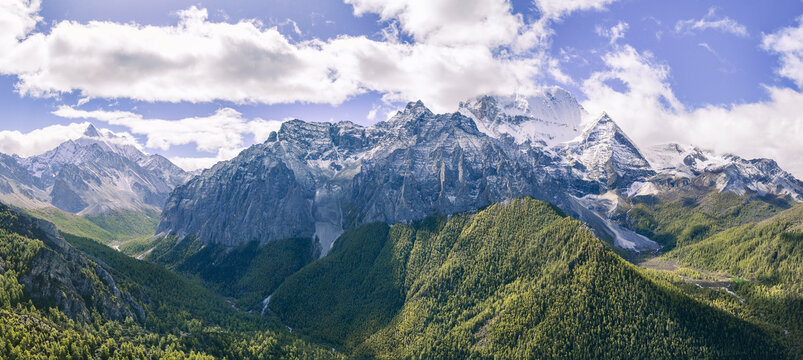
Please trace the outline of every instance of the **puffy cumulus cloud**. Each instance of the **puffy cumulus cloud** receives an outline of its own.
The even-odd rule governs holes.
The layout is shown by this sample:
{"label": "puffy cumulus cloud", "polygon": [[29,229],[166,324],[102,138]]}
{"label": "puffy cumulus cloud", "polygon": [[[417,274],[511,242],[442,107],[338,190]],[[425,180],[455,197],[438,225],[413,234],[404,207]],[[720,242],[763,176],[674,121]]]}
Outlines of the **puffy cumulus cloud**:
{"label": "puffy cumulus cloud", "polygon": [[[363,36],[341,36],[326,41],[318,40],[292,42],[273,27],[265,28],[256,20],[242,20],[235,23],[211,22],[205,9],[193,7],[178,13],[178,23],[173,26],[149,26],[99,21],[84,23],[65,21],[54,24],[48,33],[30,33],[32,26],[15,26],[18,30],[0,35],[13,49],[0,55],[0,73],[18,76],[17,90],[23,95],[43,97],[78,91],[83,98],[125,98],[153,102],[204,102],[223,100],[239,103],[283,103],[304,102],[338,104],[353,96],[374,90],[387,94],[386,99],[423,100],[435,110],[453,109],[458,100],[484,93],[508,93],[528,89],[541,71],[543,51],[517,56],[508,50],[529,48],[548,30],[545,24],[523,24],[520,15],[513,15],[509,2],[502,0],[472,1],[470,6],[458,1],[413,2],[401,7],[382,7],[379,3],[354,1],[355,12],[377,11],[399,23],[416,37],[417,42],[375,41]],[[4,9],[2,18],[35,19],[37,6],[22,6],[29,0],[6,0],[28,10],[14,12]],[[441,26],[435,24],[436,16],[447,16]],[[434,14],[427,15],[430,6],[436,6]],[[505,50],[499,51],[498,45],[506,45]]]}
{"label": "puffy cumulus cloud", "polygon": [[491,50],[482,46],[464,47],[446,47],[423,44],[398,44],[372,41],[361,37],[344,37],[333,41],[324,47],[326,52],[341,59],[340,69],[346,73],[355,74],[366,87],[384,94],[383,98],[387,101],[403,101],[420,99],[435,112],[453,111],[460,100],[481,94],[507,94],[513,92],[529,92],[534,90],[533,79],[538,74],[543,64],[539,58],[514,58],[504,59],[496,58]]}
{"label": "puffy cumulus cloud", "polygon": [[0,153],[11,154],[15,154],[22,157],[27,157],[41,154],[56,147],[63,142],[81,138],[89,125],[88,121],[83,123],[74,123],[67,125],[53,125],[25,133],[18,131],[0,131]]}
{"label": "puffy cumulus cloud", "polygon": [[608,5],[618,0],[534,0],[535,5],[541,12],[544,17],[553,19],[557,19],[576,11],[591,10],[603,10]]}
{"label": "puffy cumulus cloud", "polygon": [[232,158],[245,148],[248,135],[252,136],[254,142],[264,142],[271,132],[280,130],[281,121],[257,119],[247,120],[236,109],[224,108],[207,117],[193,117],[176,120],[146,119],[139,114],[123,111],[108,111],[100,110],[88,111],[76,109],[68,106],[62,106],[52,113],[68,119],[92,119],[101,121],[109,124],[128,128],[131,133],[146,136],[146,148],[168,150],[171,146],[195,143],[198,151],[217,153],[216,157],[198,158],[175,158],[178,165],[188,170],[192,170],[214,164],[215,162]]}
{"label": "puffy cumulus cloud", "polygon": [[402,30],[411,35],[419,43],[451,46],[478,45],[493,47],[511,44],[525,25],[521,16],[513,13],[509,0],[488,0],[474,1],[452,0],[433,1],[405,0],[392,1],[382,0],[344,0],[353,6],[355,15],[359,16],[366,13],[377,13],[383,21],[398,20]]}
{"label": "puffy cumulus cloud", "polygon": [[704,17],[700,19],[695,19],[681,20],[676,23],[675,30],[678,33],[691,33],[695,31],[701,31],[710,29],[743,37],[747,37],[749,35],[745,26],[727,16],[720,18],[716,18],[716,8],[712,7],[708,11]]}
{"label": "puffy cumulus cloud", "polygon": [[[588,99],[582,105],[588,109],[596,112],[605,111],[641,146],[670,142],[692,144],[717,151],[733,153],[747,158],[764,157],[775,159],[784,168],[799,177],[803,177],[803,160],[799,155],[803,150],[803,116],[803,94],[792,89],[768,87],[769,100],[760,102],[722,106],[711,105],[696,109],[685,109],[676,98],[668,82],[670,70],[668,66],[660,64],[648,53],[640,53],[627,45],[603,56],[607,69],[593,74],[581,86]],[[624,85],[624,89],[614,86],[613,81]]]}
{"label": "puffy cumulus cloud", "polygon": [[179,13],[179,23],[175,26],[145,26],[99,21],[92,21],[86,24],[63,20],[52,27],[49,34],[35,33],[19,43],[15,51],[5,56],[15,65],[3,67],[1,71],[19,76],[18,91],[23,95],[44,96],[76,90],[89,97],[112,98],[124,97],[147,101],[183,101],[200,102],[216,100],[273,103],[298,101],[307,102],[338,103],[361,91],[358,81],[337,72],[337,60],[322,54],[321,43],[316,41],[291,44],[275,27],[264,29],[257,22],[244,20],[237,23],[215,23],[207,21],[207,10],[193,7]]}
{"label": "puffy cumulus cloud", "polygon": [[789,78],[796,82],[798,88],[803,89],[803,16],[800,16],[796,27],[787,27],[775,33],[763,36],[762,47],[767,50],[780,55],[781,66],[778,71],[780,75]]}

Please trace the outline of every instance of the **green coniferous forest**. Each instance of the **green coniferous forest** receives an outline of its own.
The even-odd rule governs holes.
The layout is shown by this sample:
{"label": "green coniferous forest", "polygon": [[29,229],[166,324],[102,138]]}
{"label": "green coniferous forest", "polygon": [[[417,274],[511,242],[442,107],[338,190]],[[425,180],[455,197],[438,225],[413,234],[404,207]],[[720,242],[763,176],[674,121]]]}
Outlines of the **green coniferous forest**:
{"label": "green coniferous forest", "polygon": [[583,225],[548,204],[528,199],[494,205],[476,214],[428,219],[408,225],[367,224],[343,235],[329,256],[292,275],[273,294],[270,307],[287,324],[323,342],[342,345],[348,354],[370,358],[664,358],[782,358],[794,355],[779,344],[778,334],[690,297],[669,281],[659,281],[618,257]]}
{"label": "green coniferous forest", "polygon": [[[185,279],[159,266],[130,258],[90,239],[64,235],[70,244],[82,250],[79,256],[67,243],[60,243],[38,228],[37,221],[3,206],[0,210],[0,325],[0,358],[9,360],[38,359],[277,359],[340,358],[340,355],[293,336],[278,326],[254,315],[236,311],[222,298],[194,281]],[[144,321],[133,316],[117,317],[110,310],[126,298],[131,293],[135,307],[140,305],[146,313]],[[32,298],[31,294],[45,293],[55,287],[55,296],[47,298]],[[86,317],[74,311],[85,304],[99,304],[87,307]],[[41,266],[46,270],[31,280],[27,277]],[[97,274],[108,274],[118,281],[113,283]],[[108,298],[111,303],[95,300]]]}
{"label": "green coniferous forest", "polygon": [[[594,237],[589,228],[548,203],[525,198],[496,204],[478,212],[445,217],[435,216],[406,224],[371,223],[344,232],[328,255],[317,260],[318,250],[310,239],[289,239],[262,245],[253,242],[233,249],[200,243],[196,238],[165,237],[146,242],[149,261],[136,260],[94,240],[65,233],[61,244],[39,227],[40,222],[4,206],[0,219],[0,359],[248,359],[323,358],[438,359],[624,358],[665,359],[797,359],[801,353],[800,227],[803,222],[802,207],[791,208],[769,219],[732,226],[661,256],[687,267],[674,272],[641,269],[618,256],[608,244]],[[682,279],[708,276],[691,269],[732,274],[735,296],[716,288],[696,286]],[[61,275],[40,279],[42,267]],[[262,300],[270,294],[270,302],[264,309]]]}

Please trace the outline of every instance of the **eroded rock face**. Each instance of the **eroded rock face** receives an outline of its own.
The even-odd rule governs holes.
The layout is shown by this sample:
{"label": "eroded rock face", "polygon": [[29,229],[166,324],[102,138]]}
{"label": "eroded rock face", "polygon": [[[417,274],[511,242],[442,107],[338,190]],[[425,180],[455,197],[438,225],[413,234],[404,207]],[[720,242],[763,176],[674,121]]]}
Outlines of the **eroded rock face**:
{"label": "eroded rock face", "polygon": [[26,293],[37,306],[57,308],[69,317],[81,321],[87,321],[92,311],[97,311],[106,318],[116,320],[123,320],[130,317],[139,321],[145,321],[145,310],[134,301],[130,294],[121,292],[112,276],[99,265],[88,260],[73,248],[61,253],[47,247],[41,249],[31,261],[29,273],[23,275],[20,279]]}
{"label": "eroded rock face", "polygon": [[449,214],[468,211],[515,196],[528,195],[542,198],[539,176],[518,146],[508,140],[491,137],[479,130],[473,119],[460,113],[435,115],[420,102],[414,102],[389,120],[370,127],[363,127],[347,122],[334,124],[310,123],[295,120],[284,123],[279,132],[270,136],[267,142],[251,147],[232,160],[218,164],[174,191],[166,204],[157,232],[198,235],[204,241],[234,245],[253,240],[267,241],[294,236],[317,237],[324,254],[344,228],[372,221],[396,222],[417,219],[433,214]]}

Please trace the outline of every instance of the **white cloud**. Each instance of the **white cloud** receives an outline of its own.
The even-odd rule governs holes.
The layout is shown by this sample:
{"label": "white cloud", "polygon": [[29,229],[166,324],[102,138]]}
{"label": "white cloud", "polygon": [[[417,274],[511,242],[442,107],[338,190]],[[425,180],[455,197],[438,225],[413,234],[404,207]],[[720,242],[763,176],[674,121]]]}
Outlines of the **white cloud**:
{"label": "white cloud", "polygon": [[708,11],[704,17],[700,19],[691,19],[678,21],[675,26],[675,31],[678,33],[690,33],[696,31],[701,31],[711,29],[743,37],[749,36],[746,27],[734,20],[726,16],[718,19],[716,17],[716,8],[712,7]]}
{"label": "white cloud", "polygon": [[37,15],[41,6],[41,0],[20,0],[18,1],[6,1],[0,2],[0,34],[4,34],[0,39],[0,49],[7,49],[15,44],[17,40],[23,39],[34,28],[36,23],[42,19]]}
{"label": "white cloud", "polygon": [[374,121],[376,117],[379,107],[375,106],[373,106],[369,111],[366,116],[366,119],[370,121]]}
{"label": "white cloud", "polygon": [[386,94],[386,99],[405,100],[421,99],[435,110],[453,109],[458,100],[484,93],[508,93],[526,91],[543,71],[542,53],[531,53],[521,56],[498,50],[500,44],[512,50],[525,52],[550,32],[544,23],[524,24],[520,15],[512,14],[510,4],[503,0],[477,1],[468,6],[463,2],[401,2],[399,6],[390,7],[371,1],[353,1],[357,13],[379,11],[383,17],[397,21],[404,31],[411,33],[417,41],[411,44],[388,41],[375,41],[363,36],[341,36],[328,40],[290,41],[274,27],[265,28],[256,20],[242,20],[236,23],[210,22],[206,10],[194,7],[178,12],[179,22],[173,26],[151,26],[103,21],[78,22],[62,21],[52,25],[48,33],[31,33],[38,6],[22,6],[25,0],[10,0],[26,11],[2,11],[0,18],[18,19],[16,25],[2,25],[14,30],[0,34],[9,51],[0,54],[0,73],[18,76],[17,89],[22,95],[44,97],[77,91],[84,98],[125,98],[153,102],[204,102],[224,100],[240,103],[283,103],[304,102],[338,104],[353,96],[373,90]]}
{"label": "white cloud", "polygon": [[390,104],[374,104],[367,114],[366,119],[372,122],[377,121],[384,121],[388,120],[392,117],[399,111],[404,110]]}
{"label": "white cloud", "polygon": [[214,157],[169,157],[169,160],[186,171],[192,171],[211,168],[211,167],[221,161],[225,161],[236,157],[244,148],[240,148],[220,149]]}
{"label": "white cloud", "polygon": [[236,24],[207,22],[207,10],[193,7],[179,12],[180,20],[177,26],[145,26],[98,21],[83,24],[64,20],[54,25],[49,34],[35,33],[20,43],[12,53],[6,55],[14,65],[0,68],[2,72],[19,76],[18,90],[24,95],[45,96],[78,90],[85,96],[107,98],[124,97],[147,101],[189,101],[194,102],[218,100],[271,103],[299,101],[338,103],[361,91],[358,80],[337,74],[336,59],[321,55],[321,42],[305,42],[294,45],[274,28],[263,29],[256,21],[241,21]]}
{"label": "white cloud", "polygon": [[543,64],[539,58],[497,58],[490,49],[481,46],[461,47],[446,47],[423,44],[396,44],[372,41],[361,37],[344,37],[335,40],[323,47],[328,54],[341,59],[339,70],[361,79],[363,86],[384,94],[383,99],[387,101],[404,101],[420,99],[436,112],[452,111],[462,99],[481,94],[510,94],[516,92],[525,93],[534,91],[533,78],[538,75]]}
{"label": "white cloud", "polygon": [[698,47],[699,46],[705,49],[710,53],[716,57],[719,58],[719,54],[705,42],[700,42],[702,43],[698,43]]}
{"label": "white cloud", "polygon": [[595,29],[596,33],[600,36],[608,38],[611,45],[617,42],[617,40],[624,38],[625,32],[629,29],[629,24],[621,21],[613,26],[609,28],[604,28],[598,25]]}
{"label": "white cloud", "polygon": [[590,10],[603,10],[608,5],[618,0],[534,0],[535,4],[542,13],[544,17],[549,18],[556,19],[575,11]]}
{"label": "white cloud", "polygon": [[[730,152],[747,158],[762,157],[775,159],[783,168],[799,177],[803,177],[803,160],[799,156],[803,151],[803,113],[803,94],[791,89],[768,87],[769,101],[723,106],[710,105],[699,109],[685,109],[675,97],[669,84],[669,67],[658,63],[650,53],[640,53],[630,46],[625,46],[602,57],[607,67],[605,71],[595,73],[583,83],[583,90],[589,99],[582,104],[591,111],[607,111],[611,116],[639,145],[646,146],[659,143],[674,142],[690,144],[714,149],[719,152]],[[627,89],[621,92],[613,89],[607,82],[614,79],[627,85]]]}
{"label": "white cloud", "polygon": [[11,154],[15,154],[24,157],[34,156],[45,152],[56,147],[63,142],[80,138],[89,126],[88,122],[82,123],[74,123],[67,125],[54,125],[24,133],[15,130],[11,131],[5,130],[0,132],[0,153]]}
{"label": "white cloud", "polygon": [[800,16],[796,27],[787,27],[775,33],[764,36],[762,42],[762,47],[766,50],[776,53],[780,56],[781,66],[778,71],[780,75],[793,80],[797,84],[798,88],[803,89],[803,16]]}
{"label": "white cloud", "polygon": [[524,25],[521,15],[513,14],[510,2],[506,0],[483,0],[475,1],[453,0],[430,1],[410,0],[387,1],[383,0],[345,0],[346,3],[353,5],[355,15],[359,16],[368,13],[376,13],[385,21],[397,19],[403,31],[413,36],[416,42],[432,45],[453,46],[477,46],[494,47],[513,44]]}
{"label": "white cloud", "polygon": [[177,165],[189,170],[193,170],[202,164],[210,165],[211,160],[227,160],[235,156],[247,146],[245,135],[251,135],[254,142],[264,142],[272,131],[278,131],[282,121],[256,119],[250,120],[243,118],[242,114],[231,108],[224,108],[207,117],[193,117],[176,120],[146,119],[140,115],[131,112],[98,110],[90,111],[80,110],[67,106],[62,106],[52,114],[69,119],[94,119],[113,125],[126,127],[132,133],[146,136],[146,148],[167,150],[174,146],[194,143],[198,151],[218,153],[215,158],[175,158]]}

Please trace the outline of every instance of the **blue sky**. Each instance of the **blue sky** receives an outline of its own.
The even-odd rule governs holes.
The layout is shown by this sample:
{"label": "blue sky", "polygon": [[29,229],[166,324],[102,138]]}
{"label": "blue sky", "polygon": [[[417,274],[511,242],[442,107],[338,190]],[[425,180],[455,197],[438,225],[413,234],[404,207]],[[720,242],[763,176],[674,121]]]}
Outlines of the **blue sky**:
{"label": "blue sky", "polygon": [[0,106],[0,152],[31,155],[75,135],[78,126],[88,121],[116,132],[126,133],[148,152],[164,154],[186,168],[201,167],[235,155],[240,149],[266,137],[285,118],[318,121],[348,120],[367,125],[381,120],[410,100],[421,99],[436,111],[455,111],[458,100],[483,93],[506,95],[531,92],[542,86],[561,86],[571,91],[591,113],[605,110],[643,147],[667,141],[684,142],[748,157],[772,157],[799,177],[803,176],[800,139],[803,133],[801,84],[803,80],[802,0],[712,1],[580,0],[568,3],[556,0],[395,1],[395,5],[379,0],[315,1],[99,1],[0,0],[0,37]]}

